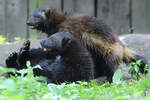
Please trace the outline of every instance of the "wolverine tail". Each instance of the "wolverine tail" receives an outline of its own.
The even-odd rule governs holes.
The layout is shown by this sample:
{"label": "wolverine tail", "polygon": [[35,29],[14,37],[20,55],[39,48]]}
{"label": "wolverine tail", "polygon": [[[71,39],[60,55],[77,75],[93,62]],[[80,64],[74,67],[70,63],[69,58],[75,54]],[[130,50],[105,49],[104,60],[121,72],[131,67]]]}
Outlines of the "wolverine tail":
{"label": "wolverine tail", "polygon": [[149,68],[146,68],[146,64],[148,67],[148,60],[142,56],[139,55],[127,48],[124,49],[124,54],[123,61],[127,64],[133,62],[137,62],[135,61],[140,60],[141,61],[140,70],[141,73],[146,73],[144,74],[148,73],[148,70],[145,70]]}

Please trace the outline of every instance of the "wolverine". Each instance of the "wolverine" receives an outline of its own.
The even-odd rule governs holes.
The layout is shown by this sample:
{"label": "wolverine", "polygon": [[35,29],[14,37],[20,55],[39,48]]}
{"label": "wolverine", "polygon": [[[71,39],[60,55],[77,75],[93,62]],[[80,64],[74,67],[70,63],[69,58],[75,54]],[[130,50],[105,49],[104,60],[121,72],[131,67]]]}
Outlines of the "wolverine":
{"label": "wolverine", "polygon": [[117,69],[121,61],[125,62],[127,64],[131,62],[135,62],[137,60],[141,60],[141,64],[140,69],[141,73],[147,73],[147,70],[144,70],[147,63],[147,60],[143,57],[125,47],[118,38],[111,28],[110,28],[106,25],[100,20],[94,17],[78,15],[74,15],[61,12],[58,11],[54,9],[48,8],[36,8],[31,14],[28,20],[27,21],[27,25],[31,27],[32,28],[47,34],[49,36],[56,33],[57,32],[69,32],[75,37],[79,39],[83,46],[87,48],[91,55],[94,62],[95,68],[95,73],[94,77],[96,78],[100,76],[107,76],[107,79],[110,83],[112,81],[112,77],[114,73]]}
{"label": "wolverine", "polygon": [[[26,61],[30,61],[32,66],[34,66],[38,64],[41,68],[33,68],[34,76],[43,76],[47,78],[48,79],[47,82],[50,83],[54,83],[58,84],[64,82],[71,82],[82,81],[86,81],[88,82],[94,78],[94,66],[92,58],[90,54],[86,48],[84,47],[83,46],[79,40],[69,33],[67,32],[58,32],[52,35],[48,38],[40,41],[41,47],[39,48],[30,48],[30,42],[29,40],[25,41],[23,45],[20,49],[19,52],[16,52],[16,51],[10,54],[6,60],[6,66],[9,68],[15,68],[21,70],[19,69],[27,68],[26,63]],[[12,74],[10,73],[10,75],[14,75]],[[58,56],[59,54],[59,58]]]}

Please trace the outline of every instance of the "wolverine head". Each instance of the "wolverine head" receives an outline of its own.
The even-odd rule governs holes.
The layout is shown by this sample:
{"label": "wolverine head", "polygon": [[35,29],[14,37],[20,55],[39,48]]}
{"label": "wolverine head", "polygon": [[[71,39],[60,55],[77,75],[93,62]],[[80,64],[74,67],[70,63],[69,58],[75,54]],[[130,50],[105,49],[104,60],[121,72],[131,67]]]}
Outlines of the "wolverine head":
{"label": "wolverine head", "polygon": [[27,25],[33,29],[37,29],[36,30],[44,32],[48,34],[53,33],[55,33],[56,29],[56,25],[55,21],[56,23],[55,18],[56,20],[55,15],[55,11],[54,9],[46,8],[36,8],[31,14],[29,17],[29,18],[26,23]]}
{"label": "wolverine head", "polygon": [[72,33],[64,32],[58,32],[52,35],[48,38],[44,40],[40,40],[42,41],[40,42],[43,49],[47,50],[56,51],[59,53],[65,53],[63,52],[67,50],[72,47],[73,47],[73,44],[75,47],[76,43],[78,43],[79,40],[78,40],[74,37],[70,34]]}

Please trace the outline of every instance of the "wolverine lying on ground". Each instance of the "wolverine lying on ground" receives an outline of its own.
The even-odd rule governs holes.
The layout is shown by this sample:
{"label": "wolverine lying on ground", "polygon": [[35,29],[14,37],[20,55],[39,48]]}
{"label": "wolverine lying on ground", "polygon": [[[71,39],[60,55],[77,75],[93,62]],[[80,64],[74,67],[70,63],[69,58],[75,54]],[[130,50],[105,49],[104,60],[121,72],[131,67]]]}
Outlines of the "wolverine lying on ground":
{"label": "wolverine lying on ground", "polygon": [[[47,77],[48,81],[52,83],[70,82],[81,81],[89,81],[94,78],[94,66],[93,61],[90,54],[89,53],[86,48],[83,47],[78,39],[71,35],[70,33],[66,32],[59,32],[52,35],[47,39],[41,41],[41,44],[42,48],[34,49],[30,49],[30,41],[26,41],[21,48],[19,52],[15,52],[10,55],[6,60],[6,63],[7,67],[13,68],[20,69],[26,68],[26,61],[30,61],[32,66],[37,65],[37,64],[41,66],[42,70],[38,68],[34,69],[34,75],[37,76],[43,76]],[[59,56],[61,57],[56,57]]]}

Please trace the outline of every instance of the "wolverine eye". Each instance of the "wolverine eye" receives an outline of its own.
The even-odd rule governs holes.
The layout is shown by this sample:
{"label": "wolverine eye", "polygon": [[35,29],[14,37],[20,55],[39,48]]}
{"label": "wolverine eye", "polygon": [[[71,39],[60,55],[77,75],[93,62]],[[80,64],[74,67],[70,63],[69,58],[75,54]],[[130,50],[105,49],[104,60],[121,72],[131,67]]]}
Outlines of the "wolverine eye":
{"label": "wolverine eye", "polygon": [[39,19],[43,17],[40,17],[42,16],[36,15],[33,17],[39,18]]}
{"label": "wolverine eye", "polygon": [[34,16],[34,17],[42,19],[45,19],[46,17],[44,12],[40,12],[35,15]]}

